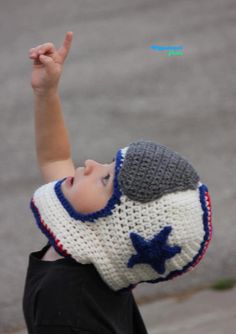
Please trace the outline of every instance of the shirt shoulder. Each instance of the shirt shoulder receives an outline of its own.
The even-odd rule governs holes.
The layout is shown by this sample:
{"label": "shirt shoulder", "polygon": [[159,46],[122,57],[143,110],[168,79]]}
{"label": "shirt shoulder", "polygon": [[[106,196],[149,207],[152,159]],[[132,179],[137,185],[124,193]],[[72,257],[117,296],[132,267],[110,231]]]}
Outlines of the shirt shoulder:
{"label": "shirt shoulder", "polygon": [[66,258],[53,261],[42,261],[41,258],[50,245],[46,245],[41,251],[31,253],[27,278],[27,296],[31,296],[26,301],[26,309],[33,309],[33,323],[38,326],[68,326],[90,332],[108,334],[112,333],[121,334],[146,334],[145,327],[132,293],[131,291],[121,292],[113,291],[102,279],[96,269],[93,265],[82,265],[73,260]]}

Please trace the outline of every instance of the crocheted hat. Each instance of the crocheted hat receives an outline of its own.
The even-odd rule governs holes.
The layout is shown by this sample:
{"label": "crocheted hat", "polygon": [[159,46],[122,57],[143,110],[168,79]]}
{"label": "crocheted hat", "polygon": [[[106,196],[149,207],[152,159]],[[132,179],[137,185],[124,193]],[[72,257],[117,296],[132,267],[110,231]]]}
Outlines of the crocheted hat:
{"label": "crocheted hat", "polygon": [[173,278],[193,268],[202,258],[212,237],[211,212],[211,204],[207,187],[199,181],[199,176],[189,162],[177,153],[168,148],[149,141],[142,140],[131,144],[125,148],[118,150],[115,159],[115,166],[114,189],[112,196],[104,208],[93,213],[83,214],[75,210],[63,194],[61,187],[63,180],[52,182],[41,187],[36,191],[31,201],[31,208],[39,227],[48,238],[58,253],[71,257],[82,264],[93,263],[103,280],[114,290],[120,290],[126,288],[131,288],[141,282],[155,283]]}

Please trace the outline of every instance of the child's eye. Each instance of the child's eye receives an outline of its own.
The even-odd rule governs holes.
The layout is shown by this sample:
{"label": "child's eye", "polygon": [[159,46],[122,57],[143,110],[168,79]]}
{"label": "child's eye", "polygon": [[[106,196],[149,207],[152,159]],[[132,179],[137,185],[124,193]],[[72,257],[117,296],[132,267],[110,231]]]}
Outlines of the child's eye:
{"label": "child's eye", "polygon": [[106,176],[102,178],[102,181],[106,181],[102,183],[105,185],[106,185],[108,180],[109,180],[110,176],[110,174],[107,174]]}

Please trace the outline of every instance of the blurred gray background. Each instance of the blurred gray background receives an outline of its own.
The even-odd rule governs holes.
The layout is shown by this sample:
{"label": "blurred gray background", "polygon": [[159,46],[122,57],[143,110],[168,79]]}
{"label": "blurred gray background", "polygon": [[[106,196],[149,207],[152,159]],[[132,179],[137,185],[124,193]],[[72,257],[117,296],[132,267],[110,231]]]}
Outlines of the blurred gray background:
{"label": "blurred gray background", "polygon": [[[0,39],[1,43],[0,80],[0,246],[0,333],[24,326],[22,310],[22,297],[29,253],[42,247],[47,242],[34,223],[29,207],[29,201],[33,192],[42,182],[37,167],[34,149],[33,98],[30,83],[31,63],[28,57],[28,48],[52,40],[58,47],[63,40],[66,30],[74,31],[73,45],[66,63],[60,87],[63,109],[70,133],[74,160],[79,166],[87,158],[94,158],[101,162],[110,161],[117,149],[139,138],[154,140],[168,146],[186,156],[194,165],[211,192],[213,207],[214,236],[206,257],[195,270],[170,282],[153,285],[144,284],[136,289],[135,294],[138,300],[153,298],[206,286],[221,278],[236,277],[236,231],[235,218],[236,184],[235,178],[236,162],[236,111],[235,39],[236,33],[236,0],[121,0],[117,1],[103,0],[39,0],[0,1]],[[184,56],[167,57],[166,52],[158,52],[150,49],[151,44],[166,45],[184,45]]]}

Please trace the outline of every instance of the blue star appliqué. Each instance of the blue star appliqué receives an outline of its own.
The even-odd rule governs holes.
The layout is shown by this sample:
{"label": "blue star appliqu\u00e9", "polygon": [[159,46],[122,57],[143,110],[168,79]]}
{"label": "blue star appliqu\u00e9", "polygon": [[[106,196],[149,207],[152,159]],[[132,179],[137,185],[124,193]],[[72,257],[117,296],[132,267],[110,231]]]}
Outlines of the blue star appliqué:
{"label": "blue star appliqu\u00e9", "polygon": [[177,246],[170,246],[166,243],[172,228],[171,226],[166,226],[157,234],[150,240],[145,240],[143,237],[136,233],[131,233],[130,236],[133,245],[137,252],[137,254],[131,256],[128,262],[127,267],[131,268],[136,264],[148,264],[156,271],[160,274],[163,274],[165,271],[165,261],[175,256],[176,254],[181,252],[181,247]]}

